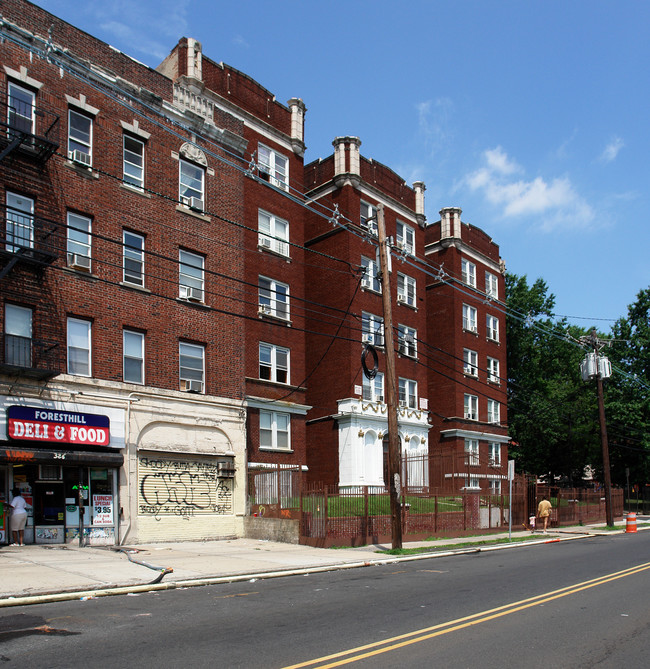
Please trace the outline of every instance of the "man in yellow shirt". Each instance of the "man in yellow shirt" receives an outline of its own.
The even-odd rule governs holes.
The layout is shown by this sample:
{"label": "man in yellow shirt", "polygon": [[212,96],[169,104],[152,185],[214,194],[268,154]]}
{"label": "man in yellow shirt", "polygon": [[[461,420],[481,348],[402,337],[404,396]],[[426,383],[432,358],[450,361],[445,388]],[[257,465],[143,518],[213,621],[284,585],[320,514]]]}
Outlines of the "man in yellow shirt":
{"label": "man in yellow shirt", "polygon": [[543,497],[538,506],[537,515],[540,519],[543,519],[543,531],[545,535],[547,532],[547,527],[551,512],[552,506],[550,502],[546,497]]}

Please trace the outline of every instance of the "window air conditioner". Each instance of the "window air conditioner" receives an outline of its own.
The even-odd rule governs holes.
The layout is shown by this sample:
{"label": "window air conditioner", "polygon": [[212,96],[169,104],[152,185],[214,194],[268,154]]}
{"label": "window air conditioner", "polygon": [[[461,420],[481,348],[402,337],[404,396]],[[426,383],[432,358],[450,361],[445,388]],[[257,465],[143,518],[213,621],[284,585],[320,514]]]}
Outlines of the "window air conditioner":
{"label": "window air conditioner", "polygon": [[74,150],[69,153],[69,158],[74,162],[81,164],[85,166],[90,166],[91,162],[91,157],[89,153],[84,152],[80,150]]}
{"label": "window air conditioner", "polygon": [[187,286],[179,286],[179,294],[180,298],[185,299],[192,301],[203,302],[203,290],[199,288],[195,287]]}
{"label": "window air conditioner", "polygon": [[404,241],[400,240],[397,240],[395,243],[395,247],[400,250],[404,250],[405,246]]}
{"label": "window air conditioner", "polygon": [[374,340],[373,336],[372,334],[364,333],[366,334],[362,334],[362,343],[367,344],[373,344]]}
{"label": "window air conditioner", "polygon": [[403,294],[402,293],[398,293],[397,296],[397,302],[400,303],[405,303],[406,301],[406,296]]}
{"label": "window air conditioner", "polygon": [[234,463],[226,462],[218,462],[218,477],[227,478],[233,478],[235,475],[235,468]]}
{"label": "window air conditioner", "polygon": [[181,391],[188,392],[197,393],[201,393],[203,389],[203,383],[198,380],[182,380],[180,385]]}
{"label": "window air conditioner", "polygon": [[403,408],[407,408],[408,405],[406,400],[399,400],[399,407]]}
{"label": "window air conditioner", "polygon": [[262,315],[269,315],[272,313],[271,308],[269,305],[259,304],[258,307],[258,313]]}
{"label": "window air conditioner", "polygon": [[91,258],[81,254],[73,253],[68,255],[68,265],[70,268],[87,271],[90,270],[91,264]]}
{"label": "window air conditioner", "polygon": [[272,240],[268,237],[260,237],[259,242],[259,246],[270,249],[272,245]]}

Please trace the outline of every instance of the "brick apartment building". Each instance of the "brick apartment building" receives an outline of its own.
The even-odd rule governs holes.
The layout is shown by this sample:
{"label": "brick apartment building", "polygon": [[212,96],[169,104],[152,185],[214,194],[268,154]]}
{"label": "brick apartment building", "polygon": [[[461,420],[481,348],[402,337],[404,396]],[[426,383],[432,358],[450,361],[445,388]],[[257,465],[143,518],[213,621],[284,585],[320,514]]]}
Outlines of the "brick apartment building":
{"label": "brick apartment building", "polygon": [[505,295],[504,265],[498,247],[483,230],[461,221],[461,209],[452,207],[440,210],[441,220],[427,227],[425,253],[431,269],[439,273],[427,282],[427,340],[432,356],[428,390],[430,402],[437,410],[431,414],[432,428],[430,432],[433,451],[442,456],[435,484],[445,489],[445,479],[466,480],[469,487],[487,489],[498,495],[506,473],[508,436],[507,431],[505,319],[504,299]]}
{"label": "brick apartment building", "polygon": [[[426,276],[418,259],[424,257],[424,184],[418,183],[411,188],[389,168],[360,154],[360,140],[355,137],[339,137],[334,140],[335,153],[326,159],[314,161],[305,167],[306,196],[327,210],[341,213],[339,221],[330,222],[314,214],[307,219],[306,245],[324,254],[324,259],[311,272],[307,287],[308,298],[315,303],[328,305],[325,315],[317,313],[308,321],[308,350],[316,361],[328,352],[309,382],[308,403],[311,407],[308,425],[308,480],[330,484],[383,487],[385,481],[387,422],[385,363],[385,337],[381,288],[377,256],[377,205],[383,204],[386,234],[393,238],[392,257],[391,298],[397,345],[396,373],[399,393],[399,433],[403,449],[413,454],[426,454],[428,447],[428,415],[427,366],[419,364],[420,342],[425,337],[426,323],[425,293]],[[361,355],[366,343],[377,349],[379,371],[372,381],[362,372]],[[428,471],[411,472],[411,484],[428,486]],[[340,261],[327,261],[333,256]]]}
{"label": "brick apartment building", "polygon": [[[473,438],[482,451],[507,442],[506,428],[486,416],[461,413],[464,395],[478,396],[480,412],[488,411],[486,396],[500,404],[500,424],[505,425],[505,381],[505,345],[481,333],[483,313],[504,318],[486,305],[482,271],[503,299],[498,249],[479,229],[459,223],[425,226],[423,183],[408,186],[389,168],[360,155],[358,138],[336,138],[334,156],[304,165],[304,103],[295,97],[285,105],[247,75],[204,56],[199,42],[183,37],[156,70],[148,67],[24,0],[3,4],[0,49],[0,200],[4,220],[0,232],[0,502],[17,486],[32,506],[26,541],[58,543],[84,534],[93,544],[242,536],[251,477],[272,489],[277,466],[305,473],[308,481],[383,487],[386,416],[381,293],[377,281],[375,211],[383,203],[388,234],[393,237],[391,289],[398,355],[400,434],[403,451],[424,456],[435,448],[474,453]],[[360,357],[365,342],[377,347],[379,372],[371,383],[361,372]],[[441,384],[432,345],[454,358],[453,383]],[[411,485],[430,487],[436,474],[416,463],[406,473]],[[478,337],[460,326],[465,305],[477,309]],[[473,263],[480,283],[460,282],[465,260]],[[467,373],[463,349],[476,351],[478,374]],[[454,280],[435,281],[436,268],[442,261]],[[487,486],[488,477],[466,477],[465,485]]]}

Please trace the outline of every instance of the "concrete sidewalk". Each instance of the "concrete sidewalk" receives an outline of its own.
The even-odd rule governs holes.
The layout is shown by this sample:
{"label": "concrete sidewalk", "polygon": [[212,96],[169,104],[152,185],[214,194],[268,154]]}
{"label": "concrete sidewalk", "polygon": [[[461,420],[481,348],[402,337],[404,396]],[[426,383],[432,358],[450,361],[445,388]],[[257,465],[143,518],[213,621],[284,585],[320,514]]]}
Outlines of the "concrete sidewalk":
{"label": "concrete sidewalk", "polygon": [[[405,547],[426,546],[432,553],[403,557],[384,555],[376,551],[388,549],[390,544],[346,549],[326,549],[251,539],[239,539],[199,542],[156,543],[121,549],[64,545],[3,546],[0,550],[0,607],[67,599],[84,598],[197,585],[365,566],[411,559],[425,559],[441,553],[437,546],[451,547],[461,544],[509,537],[506,533],[405,544]],[[533,542],[544,542],[583,537],[599,532],[598,526],[563,528],[547,534],[512,531],[512,539],[527,536]],[[517,542],[505,547],[521,547],[522,543]],[[163,575],[162,570],[174,570]],[[448,547],[442,554],[451,553]]]}

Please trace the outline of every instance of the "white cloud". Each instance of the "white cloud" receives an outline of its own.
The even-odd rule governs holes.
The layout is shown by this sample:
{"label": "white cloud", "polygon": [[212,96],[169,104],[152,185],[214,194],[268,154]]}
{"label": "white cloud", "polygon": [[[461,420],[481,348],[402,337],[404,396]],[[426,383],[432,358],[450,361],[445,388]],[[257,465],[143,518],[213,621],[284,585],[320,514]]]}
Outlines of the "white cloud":
{"label": "white cloud", "polygon": [[425,145],[431,150],[435,150],[448,139],[450,132],[449,126],[454,107],[452,100],[446,97],[440,97],[433,101],[431,100],[421,102],[416,104],[416,108],[418,115],[418,123],[420,132],[424,139]]}
{"label": "white cloud", "polygon": [[620,151],[625,145],[621,137],[614,137],[606,147],[600,156],[599,160],[604,163],[608,163],[614,161]]}
{"label": "white cloud", "polygon": [[238,34],[233,38],[232,42],[236,45],[247,49],[250,48],[250,44],[245,39],[242,35]]}
{"label": "white cloud", "polygon": [[514,175],[522,174],[523,170],[500,146],[483,152],[483,166],[465,177],[465,183],[474,191],[482,192],[487,201],[500,209],[503,217],[509,219],[532,218],[542,229],[549,230],[561,224],[573,227],[580,227],[594,219],[594,210],[575,190],[568,177],[555,178],[548,181],[539,176],[531,180],[513,179]]}

